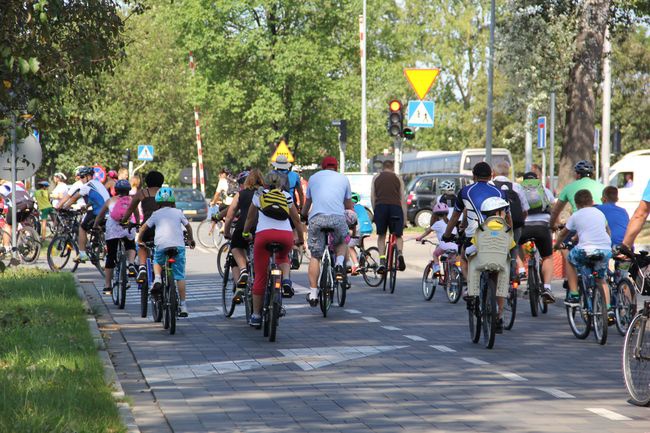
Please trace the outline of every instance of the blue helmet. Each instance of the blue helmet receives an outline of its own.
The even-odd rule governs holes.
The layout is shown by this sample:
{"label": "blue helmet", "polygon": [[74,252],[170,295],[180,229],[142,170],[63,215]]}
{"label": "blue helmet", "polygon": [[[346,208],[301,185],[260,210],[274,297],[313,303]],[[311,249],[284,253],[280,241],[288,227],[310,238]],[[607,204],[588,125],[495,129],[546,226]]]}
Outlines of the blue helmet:
{"label": "blue helmet", "polygon": [[155,202],[160,203],[175,203],[175,199],[172,188],[166,187],[161,187],[156,194],[155,198]]}
{"label": "blue helmet", "polygon": [[127,193],[131,190],[131,186],[128,180],[122,179],[117,181],[114,187],[116,192],[127,192]]}

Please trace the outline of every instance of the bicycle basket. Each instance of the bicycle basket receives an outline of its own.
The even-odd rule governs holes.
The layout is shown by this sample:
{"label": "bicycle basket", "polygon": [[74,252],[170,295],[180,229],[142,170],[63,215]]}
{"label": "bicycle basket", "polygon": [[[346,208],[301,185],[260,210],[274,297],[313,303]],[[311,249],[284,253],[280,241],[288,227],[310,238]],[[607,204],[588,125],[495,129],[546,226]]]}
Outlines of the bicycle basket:
{"label": "bicycle basket", "polygon": [[630,269],[630,275],[639,289],[640,289],[643,296],[650,296],[650,256],[644,255],[637,257],[636,263],[633,264]]}

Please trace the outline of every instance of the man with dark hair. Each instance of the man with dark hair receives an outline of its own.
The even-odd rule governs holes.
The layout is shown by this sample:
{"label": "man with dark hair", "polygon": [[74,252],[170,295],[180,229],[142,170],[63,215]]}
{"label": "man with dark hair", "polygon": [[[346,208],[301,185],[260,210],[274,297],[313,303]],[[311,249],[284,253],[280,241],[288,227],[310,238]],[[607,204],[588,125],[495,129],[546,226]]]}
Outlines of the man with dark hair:
{"label": "man with dark hair", "polygon": [[394,162],[390,160],[383,161],[383,170],[373,180],[371,186],[371,201],[373,208],[374,220],[377,230],[378,238],[377,242],[380,258],[380,265],[378,269],[379,274],[385,272],[386,264],[386,234],[387,230],[396,235],[397,239],[398,257],[398,269],[403,272],[406,267],[402,253],[403,247],[403,241],[402,237],[404,225],[406,218],[406,205],[404,189],[404,184],[401,178],[394,173]]}
{"label": "man with dark hair", "polygon": [[570,203],[574,212],[578,209],[574,200],[575,194],[579,191],[585,189],[589,190],[592,196],[598,201],[596,204],[600,204],[600,198],[605,185],[593,179],[595,169],[592,163],[585,160],[581,160],[574,166],[575,176],[576,180],[568,184],[562,189],[552,210],[550,224],[552,229],[556,229],[558,217],[563,210],[567,203]]}
{"label": "man with dark hair", "polygon": [[605,215],[611,234],[612,246],[622,244],[629,221],[629,217],[625,209],[616,205],[618,201],[618,189],[613,186],[608,186],[604,188],[601,200],[603,204],[594,206]]}

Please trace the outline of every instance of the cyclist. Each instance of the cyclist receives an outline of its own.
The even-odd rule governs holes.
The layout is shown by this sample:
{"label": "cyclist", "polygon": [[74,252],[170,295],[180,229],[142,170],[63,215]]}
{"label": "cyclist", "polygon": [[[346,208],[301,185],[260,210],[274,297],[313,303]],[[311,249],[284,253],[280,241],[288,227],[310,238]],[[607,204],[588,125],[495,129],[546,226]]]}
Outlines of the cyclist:
{"label": "cyclist", "polygon": [[[135,267],[134,263],[136,254],[135,235],[134,233],[121,225],[121,221],[130,201],[129,193],[131,186],[129,182],[125,180],[118,180],[114,186],[115,191],[117,195],[108,199],[104,204],[95,219],[93,228],[98,229],[103,222],[105,222],[105,237],[107,250],[105,268],[105,281],[103,293],[109,296],[112,292],[112,282],[113,272],[116,265],[117,253],[120,240],[122,241],[126,252],[130,278],[135,276]],[[136,221],[138,216],[136,208]]]}
{"label": "cyclist", "polygon": [[229,184],[228,180],[230,172],[225,168],[220,171],[219,175],[219,179],[215,193],[210,203],[211,207],[219,204],[219,211],[223,210],[227,206],[231,204],[233,198],[228,194],[229,190]]}
{"label": "cyclist", "polygon": [[320,263],[325,247],[325,237],[320,229],[329,228],[334,230],[331,234],[336,255],[335,262],[335,270],[337,279],[342,279],[344,285],[348,287],[345,263],[348,249],[344,239],[348,233],[348,228],[345,216],[345,209],[353,209],[353,204],[351,200],[351,189],[349,181],[345,176],[337,172],[338,162],[335,157],[325,156],[321,163],[321,170],[310,177],[306,194],[306,200],[302,210],[302,218],[309,221],[308,232],[308,244],[311,255],[308,271],[310,291],[306,298],[311,307],[316,307],[318,303],[318,279],[320,271]]}
{"label": "cyclist", "polygon": [[650,181],[649,181],[643,193],[642,198],[629,223],[623,240],[621,246],[630,252],[636,238],[639,234],[650,214]]}
{"label": "cyclist", "polygon": [[608,226],[611,232],[611,236],[612,246],[619,245],[623,242],[624,236],[629,223],[629,217],[625,209],[616,205],[618,198],[618,189],[613,186],[608,186],[603,189],[603,194],[601,200],[603,204],[594,206],[605,215]]}
{"label": "cyclist", "polygon": [[[6,251],[11,244],[11,234],[13,222],[12,209],[15,205],[12,202],[12,193],[13,187],[12,183],[0,179],[0,195],[3,200],[6,213],[5,218],[5,228],[2,233],[2,245]],[[34,208],[34,201],[25,188],[18,182],[15,188],[15,201],[16,217],[17,223],[21,223],[30,215]]]}
{"label": "cyclist", "polygon": [[[145,177],[146,188],[140,189],[133,197],[129,206],[121,222],[124,223],[128,221],[129,217],[137,211],[138,207],[142,210],[142,224],[146,223],[153,213],[160,208],[160,204],[155,199],[157,193],[164,183],[164,175],[158,171],[152,170]],[[138,251],[139,267],[136,279],[137,283],[144,283],[147,278],[146,261],[148,253],[146,248],[140,248]],[[144,233],[141,239],[143,243],[150,242],[154,237],[154,229]]]}
{"label": "cyclist", "polygon": [[52,200],[52,205],[56,208],[59,202],[63,197],[66,192],[67,192],[69,188],[67,184],[66,185],[67,177],[62,173],[59,172],[54,174],[53,181],[55,185],[54,189],[50,192],[50,197]]}
{"label": "cyclist", "polygon": [[351,236],[351,240],[348,244],[351,266],[351,275],[358,275],[358,255],[354,247],[364,248],[363,242],[365,237],[372,234],[373,229],[371,220],[365,207],[359,203],[360,201],[360,195],[355,192],[351,192],[351,199],[356,217],[356,223],[354,232]]}
{"label": "cyclist", "polygon": [[[55,209],[61,209],[71,196],[72,196],[82,187],[84,183],[81,179],[80,174],[80,170],[88,168],[84,166],[79,166],[74,169],[75,177],[75,182],[71,185],[69,185],[67,190],[62,195],[59,201],[55,207]],[[87,204],[82,196],[74,203],[75,204],[71,207],[78,210],[83,208]]]}
{"label": "cyclist", "polygon": [[[454,180],[448,179],[440,182],[440,188],[441,194],[437,197],[435,202],[436,204],[441,203],[446,205],[449,209],[448,218],[451,218],[456,201],[457,197],[456,192],[456,186]],[[431,225],[435,222],[432,217],[430,225]]]}
{"label": "cyclist", "polygon": [[551,288],[551,284],[553,273],[553,261],[552,256],[553,250],[552,233],[550,227],[550,209],[555,199],[551,191],[543,185],[537,174],[531,171],[524,174],[522,185],[524,189],[529,206],[529,210],[521,236],[518,243],[522,245],[529,241],[531,238],[535,238],[535,244],[540,254],[542,260],[541,265],[541,278],[543,282],[543,290],[541,295],[546,303],[554,303],[555,301]]}
{"label": "cyclist", "polygon": [[605,215],[594,207],[594,202],[591,192],[585,188],[575,193],[574,199],[577,209],[568,220],[565,227],[560,232],[555,247],[559,249],[571,231],[577,233],[579,243],[568,253],[568,261],[567,274],[569,289],[565,303],[569,306],[579,306],[580,299],[578,289],[578,282],[577,269],[585,265],[585,260],[588,254],[599,253],[603,255],[603,259],[595,269],[598,273],[596,280],[603,288],[608,308],[611,309],[609,290],[605,276],[608,262],[612,255],[610,234]]}
{"label": "cyclist", "polygon": [[585,189],[589,190],[596,204],[600,204],[600,200],[602,196],[604,185],[593,179],[594,171],[594,167],[592,163],[585,160],[581,160],[574,166],[575,176],[576,180],[566,185],[560,193],[551,213],[550,225],[553,230],[557,229],[557,222],[560,214],[568,202],[570,204],[574,213],[577,209],[574,197],[578,191]]}
{"label": "cyclist", "polygon": [[383,161],[383,169],[373,180],[371,186],[371,200],[373,208],[374,220],[377,230],[378,239],[377,242],[380,258],[380,264],[377,271],[379,273],[384,273],[386,266],[386,233],[388,229],[397,237],[398,259],[398,269],[403,272],[406,267],[402,253],[403,249],[403,241],[402,237],[404,226],[406,219],[406,203],[403,180],[394,173],[394,161],[390,160]]}
{"label": "cyclist", "polygon": [[293,296],[292,282],[289,278],[290,268],[288,255],[294,244],[293,232],[288,219],[292,220],[298,232],[298,242],[303,243],[303,230],[298,213],[289,194],[282,190],[283,177],[275,171],[270,171],[265,177],[264,181],[265,189],[258,190],[252,197],[252,204],[249,208],[243,230],[243,238],[250,238],[250,231],[255,227],[254,254],[254,267],[255,277],[252,290],[253,296],[253,312],[250,319],[250,326],[259,326],[261,322],[261,313],[264,294],[268,280],[268,268],[271,252],[266,248],[269,243],[281,243],[282,249],[276,253],[276,261],[282,272],[283,277],[282,282],[283,296],[289,297]]}
{"label": "cyclist", "polygon": [[[224,236],[230,240],[230,248],[237,265],[233,268],[233,277],[237,282],[237,288],[245,287],[249,277],[247,270],[247,251],[249,247],[248,242],[243,237],[244,226],[253,197],[258,188],[264,187],[264,183],[261,172],[256,168],[248,172],[241,173],[246,175],[245,179],[240,175],[239,180],[244,179],[242,190],[236,194],[231,205],[228,209],[225,219],[224,230]],[[239,298],[242,293],[237,293],[234,297]],[[231,230],[234,221],[234,230]]]}
{"label": "cyclist", "polygon": [[[276,159],[272,164],[274,168],[283,178],[283,189],[289,193],[296,206],[299,213],[304,202],[304,195],[300,181],[300,177],[298,173],[290,170],[291,166],[286,155],[278,155]],[[294,250],[292,267],[296,269],[300,266],[298,250],[295,244],[293,250]],[[297,239],[297,232],[292,223],[294,235],[294,239]]]}
{"label": "cyclist", "polygon": [[47,222],[53,210],[53,207],[50,200],[50,195],[48,190],[49,182],[45,181],[41,181],[37,183],[37,189],[34,194],[40,215],[41,225],[41,238],[45,239],[47,232]]}
{"label": "cyclist", "polygon": [[180,317],[188,317],[188,310],[186,300],[186,289],[185,272],[186,256],[184,234],[183,227],[186,231],[190,248],[194,248],[195,244],[191,226],[181,210],[175,208],[175,199],[172,188],[166,187],[160,187],[155,196],[155,202],[159,205],[159,209],[153,212],[142,226],[138,234],[138,244],[143,244],[143,236],[149,228],[155,229],[154,240],[154,283],[150,293],[154,297],[159,297],[162,290],[162,267],[166,261],[165,249],[176,248],[177,254],[171,270],[177,285],[180,301]]}
{"label": "cyclist", "polygon": [[[440,276],[440,264],[439,257],[448,250],[453,250],[457,251],[457,244],[452,242],[444,242],[442,239],[448,223],[449,221],[448,217],[449,211],[448,205],[439,201],[433,208],[433,213],[431,226],[426,229],[424,233],[416,238],[416,241],[420,242],[432,232],[435,232],[439,242],[433,254],[434,268],[433,266],[434,276]],[[455,227],[453,233],[453,236],[457,234]]]}
{"label": "cyclist", "polygon": [[88,256],[86,252],[87,232],[92,229],[97,215],[110,196],[103,184],[94,178],[94,170],[90,167],[84,167],[77,171],[80,179],[83,184],[62,206],[65,209],[69,207],[82,197],[86,199],[87,204],[92,207],[87,212],[79,227],[79,255],[75,259],[76,262],[84,262],[88,260]]}

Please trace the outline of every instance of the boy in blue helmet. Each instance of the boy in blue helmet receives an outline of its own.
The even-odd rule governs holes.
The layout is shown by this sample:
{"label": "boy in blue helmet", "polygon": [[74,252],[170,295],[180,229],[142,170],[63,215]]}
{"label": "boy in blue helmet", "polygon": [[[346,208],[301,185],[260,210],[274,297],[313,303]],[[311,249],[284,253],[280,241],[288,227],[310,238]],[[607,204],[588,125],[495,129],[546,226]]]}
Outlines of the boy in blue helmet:
{"label": "boy in blue helmet", "polygon": [[154,283],[150,294],[155,297],[160,296],[162,289],[162,281],[161,277],[162,267],[166,260],[165,249],[174,248],[178,251],[171,269],[177,284],[180,300],[180,317],[188,317],[188,312],[186,301],[185,265],[186,263],[185,244],[183,228],[187,231],[188,241],[191,249],[195,246],[192,229],[187,219],[181,210],[175,208],[175,199],[172,188],[167,187],[161,187],[156,194],[155,200],[160,206],[141,227],[138,236],[138,243],[142,243],[141,239],[146,230],[150,228],[155,228],[154,245]]}

